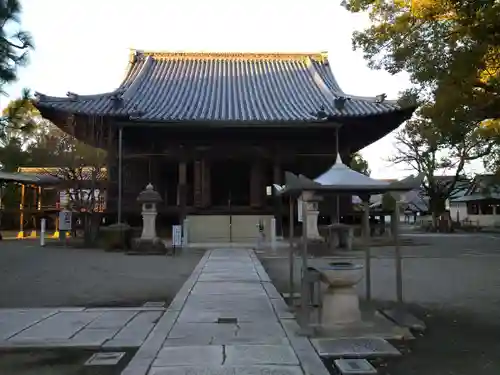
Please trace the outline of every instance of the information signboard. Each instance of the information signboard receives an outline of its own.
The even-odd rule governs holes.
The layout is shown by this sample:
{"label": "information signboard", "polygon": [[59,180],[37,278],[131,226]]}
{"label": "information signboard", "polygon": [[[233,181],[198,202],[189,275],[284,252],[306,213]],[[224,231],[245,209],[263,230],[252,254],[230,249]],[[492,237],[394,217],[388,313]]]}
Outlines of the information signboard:
{"label": "information signboard", "polygon": [[70,211],[63,211],[59,212],[59,230],[66,231],[71,231],[72,227],[72,212]]}
{"label": "information signboard", "polygon": [[182,226],[180,225],[173,225],[172,228],[172,245],[175,247],[181,247],[182,245]]}

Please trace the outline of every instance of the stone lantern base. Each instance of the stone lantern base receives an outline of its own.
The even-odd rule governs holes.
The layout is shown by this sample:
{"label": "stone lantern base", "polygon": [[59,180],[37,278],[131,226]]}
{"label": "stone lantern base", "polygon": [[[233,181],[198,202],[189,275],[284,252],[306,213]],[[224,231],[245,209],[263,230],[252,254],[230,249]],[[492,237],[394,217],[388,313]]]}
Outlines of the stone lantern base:
{"label": "stone lantern base", "polygon": [[167,247],[163,241],[159,237],[151,240],[146,240],[138,238],[133,241],[132,251],[129,252],[129,254],[134,255],[165,255],[168,251]]}

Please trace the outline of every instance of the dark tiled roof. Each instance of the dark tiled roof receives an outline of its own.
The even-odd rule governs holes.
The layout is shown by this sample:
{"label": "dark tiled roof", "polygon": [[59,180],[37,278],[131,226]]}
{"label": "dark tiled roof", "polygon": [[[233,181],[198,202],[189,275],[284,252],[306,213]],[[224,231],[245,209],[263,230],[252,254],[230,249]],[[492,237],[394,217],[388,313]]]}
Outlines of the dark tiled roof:
{"label": "dark tiled roof", "polygon": [[6,172],[0,171],[0,182],[13,182],[23,184],[35,185],[39,186],[46,185],[56,185],[62,181],[60,179],[54,176],[45,175],[28,173],[20,173]]}
{"label": "dark tiled roof", "polygon": [[[126,76],[118,89],[113,92],[95,95],[80,95],[68,93],[68,97],[60,98],[37,94],[36,106],[71,113],[123,116],[152,121],[213,121],[276,122],[312,121],[317,120],[316,114],[322,109],[328,117],[359,117],[393,112],[400,109],[396,102],[348,95],[341,90],[331,71],[326,54],[257,53],[164,53],[134,51]],[[343,109],[335,105],[335,98],[346,98]]]}

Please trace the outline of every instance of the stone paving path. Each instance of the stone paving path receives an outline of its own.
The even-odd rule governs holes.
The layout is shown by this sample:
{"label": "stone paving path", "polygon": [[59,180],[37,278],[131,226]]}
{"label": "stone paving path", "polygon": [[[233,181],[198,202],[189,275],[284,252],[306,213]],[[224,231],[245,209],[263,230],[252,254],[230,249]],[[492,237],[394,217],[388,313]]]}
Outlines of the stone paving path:
{"label": "stone paving path", "polygon": [[160,317],[165,313],[165,309],[160,307],[116,308],[80,308],[60,308],[0,309],[0,349],[33,348],[76,348],[99,349],[104,348],[115,349],[136,348],[141,346]]}
{"label": "stone paving path", "polygon": [[253,251],[238,249],[218,249],[207,252],[129,364],[121,375],[202,375],[230,374],[239,375],[274,374],[279,375],[299,375],[303,374],[328,375],[327,371],[308,339],[297,335],[298,326],[282,298],[273,285]]}

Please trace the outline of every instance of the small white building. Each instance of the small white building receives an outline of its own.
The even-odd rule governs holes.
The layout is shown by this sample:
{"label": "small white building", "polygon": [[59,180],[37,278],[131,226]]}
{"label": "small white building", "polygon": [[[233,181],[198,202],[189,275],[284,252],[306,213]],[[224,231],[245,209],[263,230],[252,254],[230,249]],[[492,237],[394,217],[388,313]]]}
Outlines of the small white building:
{"label": "small white building", "polygon": [[493,181],[494,175],[478,175],[473,180],[464,195],[450,200],[450,215],[453,220],[463,223],[469,223],[483,227],[500,227],[500,185]]}

